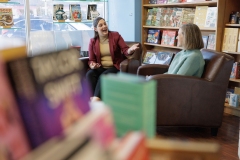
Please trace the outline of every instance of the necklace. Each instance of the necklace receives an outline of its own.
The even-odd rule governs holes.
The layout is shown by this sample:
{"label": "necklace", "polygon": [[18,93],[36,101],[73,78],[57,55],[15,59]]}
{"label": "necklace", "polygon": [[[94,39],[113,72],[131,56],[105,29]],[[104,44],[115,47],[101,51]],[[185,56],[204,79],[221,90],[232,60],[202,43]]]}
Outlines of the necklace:
{"label": "necklace", "polygon": [[100,37],[100,43],[104,44],[102,43],[108,43],[109,41],[108,42],[108,37]]}

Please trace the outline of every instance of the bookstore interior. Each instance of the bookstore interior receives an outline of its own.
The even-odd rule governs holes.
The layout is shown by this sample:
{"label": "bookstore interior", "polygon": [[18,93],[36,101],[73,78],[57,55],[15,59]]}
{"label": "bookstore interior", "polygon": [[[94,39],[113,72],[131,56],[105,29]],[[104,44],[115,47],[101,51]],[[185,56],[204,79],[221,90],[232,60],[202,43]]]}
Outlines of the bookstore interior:
{"label": "bookstore interior", "polygon": [[[141,17],[141,41],[132,40],[141,45],[141,52],[138,60],[130,56],[125,69],[116,74],[101,75],[101,102],[90,102],[91,92],[85,77],[84,60],[88,60],[88,47],[90,39],[94,37],[93,20],[99,16],[104,18],[108,24],[111,23],[108,19],[111,10],[108,6],[109,0],[0,0],[0,154],[0,160],[105,160],[153,160],[157,159],[170,160],[200,159],[209,160],[220,160],[221,145],[216,142],[158,138],[156,134],[156,128],[169,122],[160,122],[159,112],[165,112],[165,108],[161,108],[161,103],[169,107],[186,109],[191,102],[194,107],[195,102],[187,101],[176,103],[170,102],[158,97],[160,83],[165,80],[149,80],[149,75],[163,73],[164,68],[157,70],[158,66],[168,68],[177,53],[183,49],[178,46],[178,30],[183,24],[192,23],[196,24],[200,29],[204,46],[202,53],[206,55],[205,60],[205,73],[192,84],[191,90],[199,84],[210,88],[204,91],[219,90],[212,103],[206,102],[210,107],[218,108],[219,115],[225,113],[240,117],[240,4],[238,0],[135,0],[135,3],[141,3],[141,9],[139,13]],[[204,127],[209,119],[205,118],[200,124],[196,123],[198,116],[191,115],[193,109],[189,109],[189,115],[193,121],[186,126]],[[174,86],[182,87],[172,79],[168,79],[172,84],[164,88],[165,94]],[[193,98],[204,97],[210,101],[206,96],[201,96],[199,87]],[[219,126],[210,127],[212,133],[216,127],[221,127],[222,116],[214,116],[220,118],[221,122]],[[198,98],[197,103],[205,103],[205,99]],[[231,62],[231,67],[228,74],[226,65]],[[178,119],[175,126],[180,126],[182,119]],[[175,89],[175,94],[169,94],[170,101],[177,93]],[[220,78],[226,76],[226,86],[223,82]],[[186,83],[191,81],[177,80]],[[172,113],[171,118],[177,117]],[[141,76],[143,72],[148,76]],[[214,104],[215,98],[219,102]],[[189,87],[183,86],[183,90]]]}

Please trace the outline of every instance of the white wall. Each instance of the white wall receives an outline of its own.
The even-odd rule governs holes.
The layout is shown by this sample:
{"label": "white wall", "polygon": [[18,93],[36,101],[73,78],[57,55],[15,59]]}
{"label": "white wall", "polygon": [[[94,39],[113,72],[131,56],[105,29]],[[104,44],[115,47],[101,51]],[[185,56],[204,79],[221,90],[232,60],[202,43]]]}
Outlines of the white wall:
{"label": "white wall", "polygon": [[109,23],[109,29],[113,31],[117,31],[121,34],[125,41],[136,41],[141,42],[141,0],[109,0],[108,2]]}

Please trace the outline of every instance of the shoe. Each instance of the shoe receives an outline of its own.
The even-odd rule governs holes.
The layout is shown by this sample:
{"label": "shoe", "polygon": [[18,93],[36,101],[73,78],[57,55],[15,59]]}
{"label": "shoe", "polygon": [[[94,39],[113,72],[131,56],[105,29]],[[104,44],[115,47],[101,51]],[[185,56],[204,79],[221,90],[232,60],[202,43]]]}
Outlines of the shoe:
{"label": "shoe", "polygon": [[91,97],[90,100],[91,102],[100,101],[102,100],[98,97],[94,96],[95,97]]}

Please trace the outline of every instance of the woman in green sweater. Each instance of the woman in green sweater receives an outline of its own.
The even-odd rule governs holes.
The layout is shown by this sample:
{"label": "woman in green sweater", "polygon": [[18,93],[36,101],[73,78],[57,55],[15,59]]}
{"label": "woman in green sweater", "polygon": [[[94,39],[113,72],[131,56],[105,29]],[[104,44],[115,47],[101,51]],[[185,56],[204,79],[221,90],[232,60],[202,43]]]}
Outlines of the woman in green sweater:
{"label": "woman in green sweater", "polygon": [[165,74],[177,74],[181,75],[192,76],[201,77],[204,68],[205,62],[202,55],[201,51],[200,51],[204,46],[201,32],[198,26],[194,24],[190,23],[181,26],[178,32],[178,38],[177,36],[178,42],[178,47],[182,47],[184,49],[183,50],[176,54],[171,64],[167,73]]}

